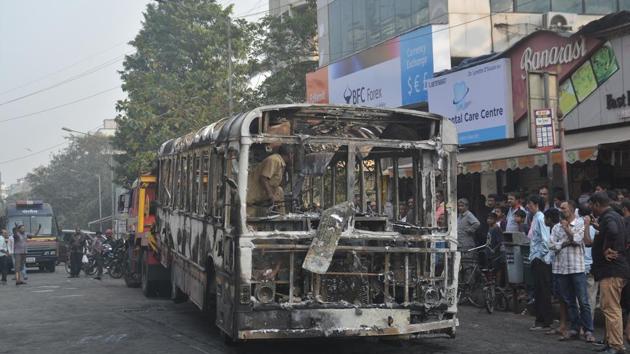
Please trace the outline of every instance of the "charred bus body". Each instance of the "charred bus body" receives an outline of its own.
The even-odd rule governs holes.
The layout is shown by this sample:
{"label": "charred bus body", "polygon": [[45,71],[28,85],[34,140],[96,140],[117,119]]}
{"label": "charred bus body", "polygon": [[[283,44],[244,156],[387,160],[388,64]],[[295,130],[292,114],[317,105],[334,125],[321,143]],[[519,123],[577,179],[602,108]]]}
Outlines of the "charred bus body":
{"label": "charred bus body", "polygon": [[[216,325],[233,340],[333,336],[391,336],[441,332],[453,335],[457,324],[457,271],[459,263],[456,241],[456,132],[451,123],[442,117],[417,111],[319,105],[283,105],[264,107],[217,122],[198,131],[164,143],[159,152],[156,222],[154,226],[157,258],[169,272],[173,299],[186,297],[202,309],[216,309]],[[260,188],[252,175],[281,146],[292,152],[283,158],[280,198],[272,204],[252,202],[251,193]],[[438,194],[443,196],[443,215],[437,216]]]}

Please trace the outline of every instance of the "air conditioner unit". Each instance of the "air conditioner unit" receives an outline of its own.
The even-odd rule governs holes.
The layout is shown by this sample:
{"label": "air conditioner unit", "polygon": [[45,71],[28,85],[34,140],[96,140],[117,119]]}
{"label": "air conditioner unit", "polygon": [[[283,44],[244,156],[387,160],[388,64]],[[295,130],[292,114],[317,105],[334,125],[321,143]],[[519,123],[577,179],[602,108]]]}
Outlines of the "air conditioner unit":
{"label": "air conditioner unit", "polygon": [[554,31],[563,32],[572,32],[576,30],[577,16],[579,15],[572,13],[548,12],[543,14],[543,28]]}

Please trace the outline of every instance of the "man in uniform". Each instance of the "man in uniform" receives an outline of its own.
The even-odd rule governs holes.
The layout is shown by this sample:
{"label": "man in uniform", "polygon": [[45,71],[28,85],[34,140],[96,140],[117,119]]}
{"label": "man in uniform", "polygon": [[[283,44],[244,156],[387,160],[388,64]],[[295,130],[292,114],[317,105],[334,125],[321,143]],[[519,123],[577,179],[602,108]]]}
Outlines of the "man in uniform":
{"label": "man in uniform", "polygon": [[276,205],[278,203],[282,203],[279,207],[279,212],[284,213],[284,192],[281,186],[285,171],[286,166],[291,163],[292,158],[290,148],[285,145],[281,145],[276,153],[272,154],[267,157],[259,164],[252,169],[248,177],[248,193],[247,197],[248,215],[253,216],[266,216],[269,207]]}

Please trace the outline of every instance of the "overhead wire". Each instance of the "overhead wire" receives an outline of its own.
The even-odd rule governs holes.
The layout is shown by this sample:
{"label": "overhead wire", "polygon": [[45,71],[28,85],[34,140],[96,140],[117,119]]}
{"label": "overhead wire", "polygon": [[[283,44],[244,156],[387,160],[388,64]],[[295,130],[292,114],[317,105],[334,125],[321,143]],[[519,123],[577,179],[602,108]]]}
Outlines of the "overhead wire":
{"label": "overhead wire", "polygon": [[87,70],[76,75],[70,77],[54,84],[43,88],[3,102],[0,102],[0,106],[15,102],[55,88],[74,81],[99,71],[111,65],[121,61],[124,59],[124,55],[121,55],[91,68]]}
{"label": "overhead wire", "polygon": [[0,123],[3,123],[11,121],[25,118],[39,114],[58,109],[67,106],[78,103],[100,95],[120,88],[120,84],[115,86],[95,93],[87,96],[85,96],[75,100],[58,105],[37,111],[0,120]]}
{"label": "overhead wire", "polygon": [[[2,161],[0,161],[0,165],[9,163],[25,159],[54,149],[62,146],[68,143],[69,141],[67,140],[65,141],[45,148],[31,153],[10,159]],[[104,125],[100,124],[96,127],[88,130],[88,132]]]}
{"label": "overhead wire", "polygon": [[57,74],[67,70],[74,67],[99,55],[107,52],[122,45],[127,44],[127,41],[116,43],[116,44],[112,46],[85,57],[66,66],[58,69],[50,73],[44,75],[38,78],[20,85],[16,86],[0,92],[0,96],[1,95],[29,86],[37,82],[39,82]]}

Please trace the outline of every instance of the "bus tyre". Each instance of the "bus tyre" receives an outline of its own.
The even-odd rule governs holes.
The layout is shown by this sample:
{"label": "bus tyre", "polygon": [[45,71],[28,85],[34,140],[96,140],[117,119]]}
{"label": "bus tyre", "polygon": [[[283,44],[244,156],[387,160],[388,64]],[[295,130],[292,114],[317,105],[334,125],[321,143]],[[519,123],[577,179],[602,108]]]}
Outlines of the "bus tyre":
{"label": "bus tyre", "polygon": [[143,294],[147,297],[155,297],[157,294],[158,286],[157,282],[149,280],[148,256],[147,252],[143,252],[141,260],[141,285]]}
{"label": "bus tyre", "polygon": [[54,273],[56,269],[56,264],[55,262],[51,262],[47,264],[47,268],[46,266],[48,272]]}

